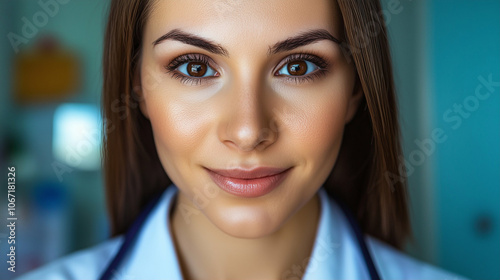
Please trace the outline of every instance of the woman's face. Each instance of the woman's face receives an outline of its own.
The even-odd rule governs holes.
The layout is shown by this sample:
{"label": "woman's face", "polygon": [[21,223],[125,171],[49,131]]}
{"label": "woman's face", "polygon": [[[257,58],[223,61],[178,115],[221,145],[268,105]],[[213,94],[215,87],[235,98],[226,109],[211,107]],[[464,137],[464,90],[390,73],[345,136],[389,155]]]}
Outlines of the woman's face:
{"label": "woman's face", "polygon": [[[339,46],[330,36],[341,39],[342,23],[340,13],[334,0],[259,0],[251,1],[165,0],[155,2],[144,31],[140,76],[136,74],[136,82],[141,84],[143,100],[140,109],[150,120],[159,157],[167,174],[180,190],[177,209],[184,212],[187,223],[192,215],[202,213],[219,229],[231,236],[253,238],[267,235],[276,231],[314,196],[333,168],[341,145],[344,126],[354,115],[362,93],[354,90],[355,74],[353,65],[347,62]],[[276,187],[265,194],[244,197],[221,189],[212,178],[208,169],[253,169],[257,167],[272,167],[289,169]]]}

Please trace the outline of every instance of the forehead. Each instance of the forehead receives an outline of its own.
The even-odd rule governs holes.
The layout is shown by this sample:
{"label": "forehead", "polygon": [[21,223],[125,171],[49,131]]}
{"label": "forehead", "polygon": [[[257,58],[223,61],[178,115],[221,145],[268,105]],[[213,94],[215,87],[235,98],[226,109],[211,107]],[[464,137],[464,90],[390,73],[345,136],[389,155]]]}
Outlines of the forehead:
{"label": "forehead", "polygon": [[162,35],[173,29],[177,28],[209,38],[217,42],[231,41],[233,45],[239,43],[246,46],[260,44],[258,43],[270,44],[296,34],[302,31],[320,28],[325,29],[338,38],[342,29],[342,23],[340,13],[335,1],[330,0],[202,0],[155,0],[150,14],[146,24],[144,39],[147,43],[151,43]]}

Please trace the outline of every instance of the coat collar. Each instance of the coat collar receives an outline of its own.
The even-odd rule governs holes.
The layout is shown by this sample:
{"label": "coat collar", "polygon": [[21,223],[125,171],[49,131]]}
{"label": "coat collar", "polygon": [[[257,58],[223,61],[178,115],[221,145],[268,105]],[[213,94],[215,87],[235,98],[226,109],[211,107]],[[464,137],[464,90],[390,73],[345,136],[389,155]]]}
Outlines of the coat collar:
{"label": "coat collar", "polygon": [[321,206],[321,214],[314,245],[312,253],[306,268],[303,280],[330,279],[370,279],[366,266],[358,245],[352,237],[351,229],[342,211],[332,198],[331,199],[322,187],[318,193],[320,198]]}
{"label": "coat collar", "polygon": [[162,278],[174,280],[183,280],[182,275],[173,240],[172,230],[168,219],[176,195],[178,191],[177,186],[171,185],[164,191],[159,202],[155,207],[144,224],[136,240],[136,244],[132,248],[121,266],[124,270],[120,274],[126,279],[157,279]]}
{"label": "coat collar", "polygon": [[[365,266],[364,261],[355,242],[348,231],[349,227],[339,207],[327,194],[322,187],[319,192],[321,211],[314,245],[311,256],[301,263],[294,265],[283,273],[282,279],[300,279],[307,280],[348,278],[353,279],[369,279]],[[177,257],[171,227],[168,219],[178,190],[175,185],[170,185],[163,193],[159,202],[152,211],[143,226],[135,243],[130,250],[116,274],[127,279],[158,279],[166,276],[166,279],[182,280],[181,268]]]}

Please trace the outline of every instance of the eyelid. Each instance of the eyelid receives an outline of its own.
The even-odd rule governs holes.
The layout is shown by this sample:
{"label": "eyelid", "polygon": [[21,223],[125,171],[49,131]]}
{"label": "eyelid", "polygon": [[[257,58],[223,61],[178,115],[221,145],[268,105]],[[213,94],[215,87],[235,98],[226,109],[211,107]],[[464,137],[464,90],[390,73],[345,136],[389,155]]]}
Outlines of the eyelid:
{"label": "eyelid", "polygon": [[[216,64],[214,60],[208,56],[203,54],[197,53],[189,53],[178,56],[172,60],[169,64],[164,67],[173,79],[179,79],[182,84],[199,85],[211,82],[215,78],[220,77],[220,70],[213,66],[213,64]],[[205,64],[213,70],[218,75],[203,77],[194,77],[188,76],[181,72],[177,70],[180,66],[190,62],[200,62]]]}
{"label": "eyelid", "polygon": [[318,66],[320,70],[325,70],[328,68],[329,64],[325,59],[321,58],[321,56],[311,53],[305,52],[301,52],[299,53],[295,53],[290,55],[286,57],[278,63],[278,64],[273,70],[273,75],[277,75],[276,74],[282,67],[291,62],[299,60],[306,60],[312,62]]}
{"label": "eyelid", "polygon": [[216,64],[214,60],[208,56],[203,54],[197,53],[187,53],[189,54],[184,54],[176,57],[167,65],[165,67],[168,71],[169,72],[173,71],[183,64],[186,63],[198,61],[206,64],[217,72],[221,72],[217,68],[212,65]]}
{"label": "eyelid", "polygon": [[[197,85],[204,83],[212,82],[215,78],[219,77],[222,71],[212,65],[217,65],[213,59],[205,54],[195,53],[187,53],[179,56],[173,59],[169,64],[165,66],[167,73],[171,73],[172,78],[179,79],[181,83]],[[273,76],[282,76],[282,79],[293,82],[297,84],[308,81],[312,81],[317,78],[325,75],[328,71],[330,63],[319,55],[307,52],[290,54],[279,62],[277,66],[272,69]],[[306,75],[300,76],[276,75],[282,67],[289,63],[298,60],[306,60],[311,62],[318,66],[318,69]],[[207,66],[212,68],[216,72],[217,76],[198,77],[191,77],[177,71],[177,68],[185,63],[193,62],[194,61],[198,61],[207,64]]]}

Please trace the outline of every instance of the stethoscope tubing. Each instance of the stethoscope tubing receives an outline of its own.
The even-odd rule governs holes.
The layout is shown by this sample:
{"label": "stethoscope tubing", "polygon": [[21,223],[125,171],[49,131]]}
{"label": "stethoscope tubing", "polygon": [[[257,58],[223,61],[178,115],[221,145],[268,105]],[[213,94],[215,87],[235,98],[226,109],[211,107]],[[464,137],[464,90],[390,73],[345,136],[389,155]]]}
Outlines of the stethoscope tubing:
{"label": "stethoscope tubing", "polygon": [[379,280],[381,279],[379,275],[375,265],[372,257],[369,251],[364,237],[359,225],[351,212],[348,208],[343,202],[339,200],[334,197],[335,200],[342,210],[347,219],[350,224],[358,244],[363,255],[364,260],[370,275],[370,280]]}
{"label": "stethoscope tubing", "polygon": [[[118,273],[118,268],[125,256],[127,252],[134,242],[137,237],[139,232],[145,221],[160,199],[161,195],[157,195],[151,200],[136,219],[127,232],[124,238],[124,240],[119,250],[101,275],[100,280],[109,280],[114,278],[114,274]],[[356,220],[346,205],[340,201],[334,198],[335,200],[342,210],[352,228],[366,265],[370,275],[370,280],[381,280],[369,251],[362,232]]]}
{"label": "stethoscope tubing", "polygon": [[114,275],[118,273],[117,269],[125,256],[129,248],[130,248],[137,237],[140,230],[142,226],[152,210],[156,205],[159,201],[161,195],[157,195],[151,200],[136,219],[127,232],[124,238],[124,240],[119,250],[116,254],[100,277],[101,280],[106,280],[115,279]]}

